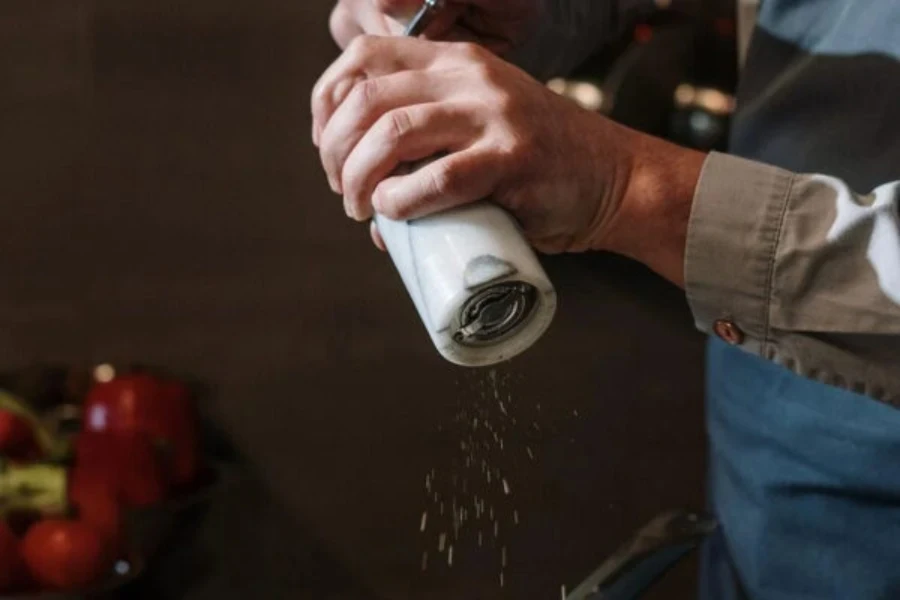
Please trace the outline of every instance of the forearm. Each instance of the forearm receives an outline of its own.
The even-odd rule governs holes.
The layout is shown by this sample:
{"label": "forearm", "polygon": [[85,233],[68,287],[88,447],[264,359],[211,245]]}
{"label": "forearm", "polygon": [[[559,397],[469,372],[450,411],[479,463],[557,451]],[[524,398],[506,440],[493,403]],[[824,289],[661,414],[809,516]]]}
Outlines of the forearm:
{"label": "forearm", "polygon": [[679,287],[685,288],[684,258],[693,198],[707,154],[680,147],[655,137],[635,132],[629,153],[631,157],[630,175],[623,201],[613,217],[604,239],[598,244],[603,248],[632,258],[644,264]]}

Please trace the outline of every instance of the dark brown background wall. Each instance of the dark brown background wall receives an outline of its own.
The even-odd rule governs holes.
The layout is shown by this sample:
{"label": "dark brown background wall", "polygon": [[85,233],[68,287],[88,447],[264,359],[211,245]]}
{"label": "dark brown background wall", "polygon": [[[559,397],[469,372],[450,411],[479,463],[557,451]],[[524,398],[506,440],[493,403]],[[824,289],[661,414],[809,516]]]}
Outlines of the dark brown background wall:
{"label": "dark brown background wall", "polygon": [[[387,257],[371,248],[364,228],[348,222],[324,182],[309,136],[308,94],[315,79],[336,53],[325,28],[330,2],[297,0],[140,2],[136,0],[5,0],[0,9],[0,361],[4,368],[39,361],[141,360],[189,371],[214,383],[219,394],[208,408],[247,458],[242,481],[216,504],[194,547],[145,587],[148,597],[225,598],[556,598],[561,583],[575,584],[633,530],[664,508],[702,504],[702,339],[693,331],[682,295],[631,264],[601,256],[556,258],[545,262],[560,294],[560,314],[545,341],[501,371],[524,423],[533,417],[543,427],[540,436],[511,431],[503,462],[522,523],[504,533],[510,564],[500,593],[496,555],[459,541],[455,568],[440,567],[431,539],[418,534],[426,471],[450,475],[460,440],[452,416],[479,399],[475,388],[484,377],[445,364],[434,352]],[[684,569],[659,589],[656,597],[687,597],[692,571]],[[420,573],[422,544],[432,547],[432,568]],[[534,445],[535,463],[522,460],[525,443]]]}

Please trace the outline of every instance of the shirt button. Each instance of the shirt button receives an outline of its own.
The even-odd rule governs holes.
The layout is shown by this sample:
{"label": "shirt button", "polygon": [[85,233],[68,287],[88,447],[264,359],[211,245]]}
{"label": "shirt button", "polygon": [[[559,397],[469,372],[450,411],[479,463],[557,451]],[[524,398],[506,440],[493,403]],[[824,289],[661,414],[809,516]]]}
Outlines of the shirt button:
{"label": "shirt button", "polygon": [[732,320],[720,319],[714,322],[713,329],[716,335],[730,345],[740,345],[744,340],[744,333]]}

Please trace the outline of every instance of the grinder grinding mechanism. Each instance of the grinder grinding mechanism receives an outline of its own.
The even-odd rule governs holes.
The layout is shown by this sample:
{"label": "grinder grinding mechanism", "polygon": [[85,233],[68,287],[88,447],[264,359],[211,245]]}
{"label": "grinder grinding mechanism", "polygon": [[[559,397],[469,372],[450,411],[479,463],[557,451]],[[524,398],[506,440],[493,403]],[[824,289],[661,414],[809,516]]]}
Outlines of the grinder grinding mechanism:
{"label": "grinder grinding mechanism", "polygon": [[512,217],[498,206],[487,202],[479,202],[408,222],[393,221],[378,214],[375,219],[390,254],[438,351],[449,361],[463,366],[484,366],[507,360],[527,349],[543,334],[552,320],[556,307],[556,296],[554,288]]}

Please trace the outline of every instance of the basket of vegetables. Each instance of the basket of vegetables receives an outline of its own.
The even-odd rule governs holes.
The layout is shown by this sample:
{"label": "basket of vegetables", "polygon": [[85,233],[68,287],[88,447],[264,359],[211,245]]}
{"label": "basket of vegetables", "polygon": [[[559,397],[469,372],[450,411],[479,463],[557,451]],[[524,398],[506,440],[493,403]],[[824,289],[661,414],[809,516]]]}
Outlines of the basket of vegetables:
{"label": "basket of vegetables", "polygon": [[70,370],[52,386],[47,382],[60,372],[45,370],[36,378],[0,378],[0,448],[0,599],[98,597],[137,578],[183,522],[185,514],[205,503],[220,481],[220,470],[204,452],[196,406],[196,391],[184,380],[159,371],[105,365],[80,372]]}

